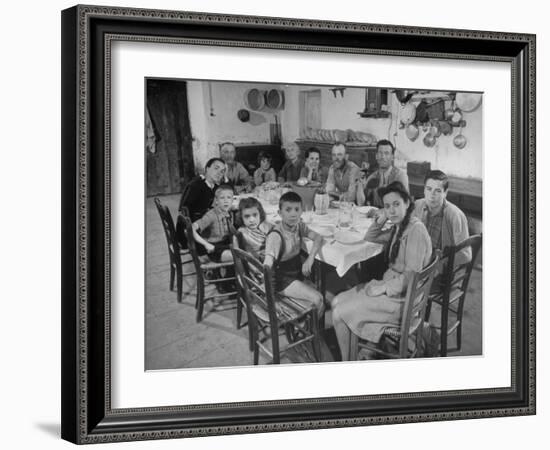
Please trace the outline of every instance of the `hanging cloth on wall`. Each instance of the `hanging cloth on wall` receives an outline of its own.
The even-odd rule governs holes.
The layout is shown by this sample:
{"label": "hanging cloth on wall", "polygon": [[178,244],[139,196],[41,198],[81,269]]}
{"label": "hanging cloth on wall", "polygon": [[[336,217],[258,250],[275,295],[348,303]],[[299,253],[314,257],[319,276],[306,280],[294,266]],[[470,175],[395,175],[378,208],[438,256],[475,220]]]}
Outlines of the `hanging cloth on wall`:
{"label": "hanging cloth on wall", "polygon": [[146,144],[145,143],[146,150],[153,154],[156,153],[156,144],[160,139],[150,115],[148,106],[146,108],[145,121],[145,130],[146,134],[145,138]]}

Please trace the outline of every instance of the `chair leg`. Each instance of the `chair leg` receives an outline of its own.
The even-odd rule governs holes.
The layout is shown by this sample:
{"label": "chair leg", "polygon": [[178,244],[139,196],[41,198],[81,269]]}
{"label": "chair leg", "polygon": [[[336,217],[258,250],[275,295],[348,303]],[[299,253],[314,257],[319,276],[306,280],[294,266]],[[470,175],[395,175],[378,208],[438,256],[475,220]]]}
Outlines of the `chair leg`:
{"label": "chair leg", "polygon": [[248,325],[249,345],[249,349],[250,351],[254,351],[254,339],[253,326],[249,318],[248,320]]}
{"label": "chair leg", "polygon": [[321,351],[320,338],[319,323],[318,319],[317,314],[312,314],[311,318],[312,326],[312,330],[314,337],[312,341],[312,345],[314,357],[317,362],[321,362]]}
{"label": "chair leg", "polygon": [[259,363],[259,346],[257,342],[254,342],[253,345],[253,363],[254,365],[258,365]]}
{"label": "chair leg", "polygon": [[441,312],[441,328],[440,357],[446,357],[447,355],[448,327],[449,309],[448,300],[444,299],[442,303]]}
{"label": "chair leg", "polygon": [[177,270],[176,269],[177,287],[177,299],[178,303],[182,303],[183,283],[183,277],[182,270],[181,266],[176,266]]}
{"label": "chair leg", "polygon": [[236,324],[236,328],[238,331],[241,327],[241,323],[243,306],[241,300],[239,296],[237,296],[237,305]]}
{"label": "chair leg", "polygon": [[460,320],[456,330],[456,342],[457,348],[456,346],[456,351],[460,351],[461,347],[462,328],[462,320]]}
{"label": "chair leg", "polygon": [[174,265],[171,264],[170,267],[170,280],[169,284],[170,288],[170,291],[173,291],[174,289],[175,273],[175,269]]}
{"label": "chair leg", "polygon": [[205,299],[204,298],[204,282],[203,278],[199,275],[198,277],[197,275],[197,297],[196,304],[197,308],[196,321],[201,323],[203,311]]}
{"label": "chair leg", "polygon": [[429,320],[431,313],[432,303],[431,299],[428,298],[427,305],[426,307],[424,321],[429,322]]}
{"label": "chair leg", "polygon": [[273,360],[273,364],[280,364],[280,351],[278,330],[274,327],[270,327],[271,329],[271,340],[272,348]]}
{"label": "chair leg", "polygon": [[359,340],[358,336],[351,332],[350,340],[349,359],[351,361],[353,361],[357,360],[358,354],[358,346]]}

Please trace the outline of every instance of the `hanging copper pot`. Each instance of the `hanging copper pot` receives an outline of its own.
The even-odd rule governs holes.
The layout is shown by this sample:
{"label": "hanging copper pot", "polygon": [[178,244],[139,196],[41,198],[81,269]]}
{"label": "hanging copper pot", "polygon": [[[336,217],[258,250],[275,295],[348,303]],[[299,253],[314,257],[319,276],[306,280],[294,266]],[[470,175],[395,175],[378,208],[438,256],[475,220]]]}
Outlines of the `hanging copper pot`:
{"label": "hanging copper pot", "polygon": [[440,129],[442,134],[446,136],[451,135],[453,131],[453,127],[451,125],[448,121],[443,121],[439,122]]}
{"label": "hanging copper pot", "polygon": [[416,109],[415,105],[411,103],[407,103],[402,107],[400,116],[401,120],[401,122],[407,125],[411,123],[415,120],[416,114]]}
{"label": "hanging copper pot", "polygon": [[419,135],[419,131],[418,127],[414,124],[409,124],[406,128],[405,133],[408,139],[413,142],[417,139]]}
{"label": "hanging copper pot", "polygon": [[429,133],[431,133],[434,137],[438,138],[441,134],[441,130],[439,121],[433,121],[429,129]]}
{"label": "hanging copper pot", "polygon": [[250,110],[254,111],[258,111],[262,110],[265,106],[265,97],[266,91],[254,88],[247,90],[244,95],[244,100],[246,107]]}
{"label": "hanging copper pot", "polygon": [[455,136],[453,140],[453,144],[459,149],[463,149],[467,144],[467,138],[460,132],[459,134]]}
{"label": "hanging copper pot", "polygon": [[424,145],[428,147],[433,147],[435,144],[437,140],[435,136],[429,132],[425,135],[425,136],[423,140]]}
{"label": "hanging copper pot", "polygon": [[481,103],[482,99],[482,94],[477,93],[457,92],[455,102],[459,109],[464,112],[471,112],[477,109]]}
{"label": "hanging copper pot", "polygon": [[452,120],[453,116],[455,112],[454,108],[450,107],[452,108],[447,108],[444,113],[445,120],[449,121]]}

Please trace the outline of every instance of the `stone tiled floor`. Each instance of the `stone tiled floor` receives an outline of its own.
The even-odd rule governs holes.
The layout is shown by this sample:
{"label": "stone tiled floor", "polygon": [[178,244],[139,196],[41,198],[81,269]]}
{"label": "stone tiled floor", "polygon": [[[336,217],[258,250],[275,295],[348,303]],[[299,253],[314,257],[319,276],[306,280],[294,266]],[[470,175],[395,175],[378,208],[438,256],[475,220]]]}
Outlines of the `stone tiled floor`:
{"label": "stone tiled floor", "polygon": [[[161,223],[152,198],[148,198],[146,209],[147,244],[146,253],[146,370],[252,365],[252,355],[248,347],[248,333],[246,327],[236,330],[236,311],[233,303],[227,302],[214,312],[211,303],[207,304],[202,322],[197,323],[195,319],[195,290],[194,277],[184,278],[184,295],[181,303],[177,302],[176,293],[169,290],[169,268],[166,242]],[[450,355],[480,355],[482,339],[481,270],[475,269],[472,274],[464,315],[463,342],[461,351]],[[324,361],[333,361],[337,355],[336,344],[331,324],[330,311],[326,315],[326,327],[323,337],[322,353]],[[335,293],[352,286],[355,282],[354,274],[348,273],[342,280],[334,273],[329,276],[327,298],[332,298]],[[310,362],[310,355],[297,350],[289,354],[282,362]],[[161,201],[169,207],[175,219],[179,195],[161,197]],[[454,339],[451,338],[449,345],[454,346]],[[187,265],[190,271],[192,265]],[[438,311],[434,309],[435,317]]]}

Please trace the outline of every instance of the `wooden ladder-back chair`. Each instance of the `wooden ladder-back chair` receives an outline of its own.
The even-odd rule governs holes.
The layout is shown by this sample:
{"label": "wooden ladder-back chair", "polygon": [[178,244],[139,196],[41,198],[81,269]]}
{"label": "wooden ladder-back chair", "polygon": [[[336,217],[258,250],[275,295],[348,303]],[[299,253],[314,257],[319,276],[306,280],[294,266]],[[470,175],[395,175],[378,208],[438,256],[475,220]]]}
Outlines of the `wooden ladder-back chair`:
{"label": "wooden ladder-back chair", "polygon": [[[461,349],[462,337],[462,329],[464,305],[471,274],[477,256],[482,244],[482,235],[475,235],[466,239],[457,245],[452,247],[447,247],[443,254],[442,264],[444,265],[444,271],[441,276],[441,283],[436,292],[432,292],[429,297],[426,313],[426,320],[429,320],[431,311],[432,303],[438,303],[441,307],[441,315],[440,326],[435,328],[439,329],[441,333],[440,348],[440,356],[446,356],[448,351],[448,338],[452,333],[456,332],[456,348],[451,351],[458,351]],[[471,249],[471,259],[467,261],[460,261],[460,256],[469,246]],[[455,320],[452,326],[449,327],[449,316],[451,312],[455,315]]]}
{"label": "wooden ladder-back chair", "polygon": [[206,276],[209,271],[211,273],[219,269],[234,267],[234,261],[222,262],[202,261],[197,250],[197,245],[193,236],[192,225],[191,219],[179,213],[178,218],[178,226],[185,231],[185,235],[192,260],[195,266],[197,282],[196,299],[195,307],[197,311],[196,316],[196,321],[201,322],[205,303],[212,300],[226,299],[230,297],[236,297],[238,292],[234,291],[223,293],[218,293],[206,296],[205,291],[206,286],[211,285],[216,285],[223,282],[235,281],[235,277],[228,277],[211,279]]}
{"label": "wooden ladder-back chair", "polygon": [[[309,306],[295,300],[277,295],[275,291],[272,269],[264,265],[251,255],[238,248],[233,248],[237,267],[246,300],[249,313],[249,325],[252,329],[253,347],[253,361],[256,366],[259,362],[260,350],[267,355],[273,364],[280,364],[281,356],[290,349],[306,344],[311,343],[314,357],[316,361],[320,361],[320,334],[318,326],[318,315],[317,310],[313,305]],[[279,338],[282,331],[286,335],[288,341],[287,345],[282,345]]]}
{"label": "wooden ladder-back chair", "polygon": [[[368,341],[363,340],[352,332],[350,342],[350,360],[356,360],[360,349],[365,349],[388,358],[412,358],[420,356],[420,350],[424,348],[423,337],[423,325],[429,294],[440,257],[440,253],[438,250],[428,266],[413,275],[408,284],[404,302],[403,312],[400,327],[385,327],[380,343],[387,345],[377,346]],[[413,339],[414,345],[410,348],[411,339]]]}
{"label": "wooden ladder-back chair", "polygon": [[241,328],[241,320],[243,307],[246,308],[247,316],[247,324],[249,335],[249,349],[253,352],[254,346],[254,342],[253,331],[256,325],[252,312],[245,293],[246,287],[243,280],[244,272],[244,268],[242,263],[235,253],[235,249],[243,250],[242,233],[238,232],[232,236],[232,241],[231,250],[235,266],[235,274],[238,298],[237,313],[237,329]]}
{"label": "wooden ladder-back chair", "polygon": [[186,249],[182,249],[178,241],[172,216],[167,206],[163,205],[158,197],[154,201],[162,223],[167,243],[169,256],[170,271],[169,288],[173,292],[175,282],[177,287],[177,301],[182,302],[183,281],[183,277],[195,275],[195,272],[183,272],[183,266],[187,264],[192,263],[191,259],[182,260],[182,256],[187,256],[191,253]]}

